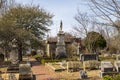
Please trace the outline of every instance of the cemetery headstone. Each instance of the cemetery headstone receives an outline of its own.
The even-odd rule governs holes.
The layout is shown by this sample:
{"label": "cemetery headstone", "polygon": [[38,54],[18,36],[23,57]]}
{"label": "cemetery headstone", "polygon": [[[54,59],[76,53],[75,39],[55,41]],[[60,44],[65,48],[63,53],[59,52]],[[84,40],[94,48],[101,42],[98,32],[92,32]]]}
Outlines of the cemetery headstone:
{"label": "cemetery headstone", "polygon": [[113,72],[113,66],[111,62],[109,61],[102,61],[101,64],[101,71],[104,72]]}
{"label": "cemetery headstone", "polygon": [[98,60],[98,54],[81,54],[80,56],[80,60],[83,61],[94,60]]}
{"label": "cemetery headstone", "polygon": [[56,58],[60,59],[61,58],[66,58],[67,57],[65,45],[66,45],[64,39],[64,35],[65,35],[63,31],[62,30],[62,20],[60,24],[60,29],[58,34],[57,35],[57,42],[56,47],[57,45],[55,54]]}
{"label": "cemetery headstone", "polygon": [[17,64],[18,62],[18,54],[14,51],[13,50],[10,54],[10,60],[12,64]]}
{"label": "cemetery headstone", "polygon": [[80,79],[86,79],[87,77],[87,72],[83,70],[80,70]]}
{"label": "cemetery headstone", "polygon": [[[115,61],[113,65],[112,62],[108,61],[102,61],[101,64],[101,69],[100,76],[101,78],[106,75],[108,75],[112,76],[116,75],[120,73],[120,61]],[[117,55],[117,57],[118,57],[118,56]]]}
{"label": "cemetery headstone", "polygon": [[27,64],[20,64],[19,67],[19,76],[20,80],[25,80],[23,79],[27,80],[25,79],[30,80],[33,78],[32,69],[31,71],[31,66]]}
{"label": "cemetery headstone", "polygon": [[101,64],[101,69],[100,76],[101,78],[106,75],[108,75],[112,76],[118,74],[120,72],[115,71],[113,64],[109,61],[102,61]]}

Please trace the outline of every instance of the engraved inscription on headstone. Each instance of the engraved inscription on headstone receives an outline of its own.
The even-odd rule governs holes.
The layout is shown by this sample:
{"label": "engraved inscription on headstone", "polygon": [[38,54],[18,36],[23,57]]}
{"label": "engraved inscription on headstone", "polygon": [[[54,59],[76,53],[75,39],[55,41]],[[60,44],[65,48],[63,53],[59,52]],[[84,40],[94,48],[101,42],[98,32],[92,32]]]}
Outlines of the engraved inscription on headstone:
{"label": "engraved inscription on headstone", "polygon": [[18,55],[16,51],[11,51],[10,56],[10,61],[14,64],[16,64],[18,61]]}
{"label": "engraved inscription on headstone", "polygon": [[83,61],[94,60],[98,60],[98,55],[96,54],[80,54],[80,60]]}

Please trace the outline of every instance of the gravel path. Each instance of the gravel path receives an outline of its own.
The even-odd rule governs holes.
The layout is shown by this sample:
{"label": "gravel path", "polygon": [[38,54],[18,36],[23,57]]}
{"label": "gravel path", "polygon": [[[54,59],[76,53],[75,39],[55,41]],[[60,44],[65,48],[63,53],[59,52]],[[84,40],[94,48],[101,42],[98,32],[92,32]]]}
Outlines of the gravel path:
{"label": "gravel path", "polygon": [[[69,72],[65,71],[59,72],[55,72],[48,67],[44,65],[39,64],[39,63],[34,60],[31,60],[32,65],[32,69],[33,73],[36,77],[36,80],[82,80],[78,78],[80,78],[80,73],[78,72]],[[97,76],[99,71],[100,70],[93,70],[91,71],[86,72],[88,73],[88,76],[91,76],[87,79],[84,80],[103,80],[101,79]]]}
{"label": "gravel path", "polygon": [[43,66],[45,65],[41,65],[36,62],[34,62],[32,68],[33,73],[36,77],[36,80],[58,80],[56,77],[56,76],[55,72],[54,72],[49,69],[48,68],[48,67]]}

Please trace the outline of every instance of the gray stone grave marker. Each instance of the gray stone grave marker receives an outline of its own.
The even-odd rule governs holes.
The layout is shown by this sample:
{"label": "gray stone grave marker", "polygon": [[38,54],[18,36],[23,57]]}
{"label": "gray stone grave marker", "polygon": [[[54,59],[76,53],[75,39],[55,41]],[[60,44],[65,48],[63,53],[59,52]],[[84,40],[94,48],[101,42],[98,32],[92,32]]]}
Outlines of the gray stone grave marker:
{"label": "gray stone grave marker", "polygon": [[87,72],[83,70],[80,70],[80,79],[86,79],[87,77]]}
{"label": "gray stone grave marker", "polygon": [[113,72],[113,66],[111,62],[109,61],[102,61],[101,64],[101,71],[104,72]]}
{"label": "gray stone grave marker", "polygon": [[98,54],[81,54],[80,56],[80,60],[83,61],[94,60],[98,60]]}
{"label": "gray stone grave marker", "polygon": [[33,74],[31,68],[32,67],[28,64],[20,64],[19,67],[19,76],[20,80],[32,80],[33,78]]}
{"label": "gray stone grave marker", "polygon": [[13,51],[11,51],[10,56],[10,60],[12,64],[17,64],[18,62],[18,56],[17,52]]}
{"label": "gray stone grave marker", "polygon": [[[109,61],[102,61],[101,64],[101,69],[100,76],[101,78],[106,75],[114,76],[115,75],[119,74],[120,70],[120,61],[115,61],[114,63],[114,67],[113,64]],[[116,68],[116,69],[115,70],[115,68]],[[116,70],[117,70],[117,71],[116,72]]]}

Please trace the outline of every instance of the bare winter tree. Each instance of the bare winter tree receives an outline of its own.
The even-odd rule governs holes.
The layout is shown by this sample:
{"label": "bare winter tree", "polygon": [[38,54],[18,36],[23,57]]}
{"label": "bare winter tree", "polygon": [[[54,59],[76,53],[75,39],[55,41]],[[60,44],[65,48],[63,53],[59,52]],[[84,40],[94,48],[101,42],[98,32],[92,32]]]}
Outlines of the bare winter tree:
{"label": "bare winter tree", "polygon": [[106,24],[112,26],[114,26],[116,29],[117,27],[117,29],[119,32],[120,34],[120,25],[116,24],[119,22],[120,22],[120,7],[119,3],[120,5],[120,0],[88,0],[90,1],[89,4],[91,9],[99,18],[103,19]]}
{"label": "bare winter tree", "polygon": [[[101,25],[97,24],[96,19],[88,15],[88,13],[81,13],[78,9],[78,13],[75,17],[76,22],[77,20],[78,25],[74,27],[73,26],[74,31],[78,33],[79,37],[86,38],[89,32],[94,31],[95,31],[98,26],[99,26]],[[87,46],[88,52],[93,52],[90,50],[92,50],[94,46],[92,45],[96,42],[93,42],[93,44],[88,46],[88,48]],[[87,37],[87,41],[90,41],[92,38],[95,39],[93,41],[97,40],[96,39],[97,37],[96,35],[96,38],[94,38],[93,37],[92,34],[91,37],[90,35],[88,39]],[[89,44],[89,43],[88,42],[88,44]]]}
{"label": "bare winter tree", "polygon": [[89,18],[87,13],[81,13],[78,9],[78,14],[74,17],[78,24],[77,26],[73,27],[74,31],[81,37],[86,37],[87,32],[88,34],[89,26]]}
{"label": "bare winter tree", "polygon": [[[117,52],[118,52],[119,54],[120,50],[118,47],[120,46],[119,42],[120,38],[119,39],[120,35],[120,7],[119,3],[120,5],[120,0],[88,0],[92,3],[89,3],[89,5],[91,9],[97,16],[98,17],[102,19],[103,21],[104,19],[104,23],[107,24],[107,27],[111,26],[116,28],[118,32],[118,36],[117,34],[115,37],[117,36],[117,38],[112,37],[114,38],[109,38],[108,41],[109,41],[108,44],[109,42],[108,46],[110,44],[109,48],[110,47],[112,46],[118,50]],[[107,31],[107,36],[109,34]]]}
{"label": "bare winter tree", "polygon": [[15,3],[15,0],[0,0],[0,14],[4,14],[6,11],[7,10],[11,7],[13,7]]}

